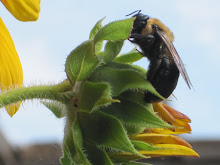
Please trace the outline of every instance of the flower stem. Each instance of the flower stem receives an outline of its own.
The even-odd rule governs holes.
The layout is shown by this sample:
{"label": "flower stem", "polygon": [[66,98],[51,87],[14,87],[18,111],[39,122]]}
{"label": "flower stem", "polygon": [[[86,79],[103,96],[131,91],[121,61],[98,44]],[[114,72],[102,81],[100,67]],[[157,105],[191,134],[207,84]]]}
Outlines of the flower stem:
{"label": "flower stem", "polygon": [[67,91],[70,91],[72,87],[71,86],[69,82],[70,81],[65,81],[61,83],[60,84],[44,86],[40,86],[24,87],[8,91],[0,95],[0,108],[1,108],[7,105],[15,103],[19,101],[22,101],[32,99],[46,99],[59,101],[63,103],[66,103],[70,98],[73,93]]}

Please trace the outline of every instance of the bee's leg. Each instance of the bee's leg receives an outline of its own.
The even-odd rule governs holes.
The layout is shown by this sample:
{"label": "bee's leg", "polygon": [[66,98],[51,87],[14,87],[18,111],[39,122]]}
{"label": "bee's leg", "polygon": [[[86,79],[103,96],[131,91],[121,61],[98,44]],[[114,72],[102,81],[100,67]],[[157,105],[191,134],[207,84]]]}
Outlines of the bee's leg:
{"label": "bee's leg", "polygon": [[142,55],[148,58],[149,58],[149,55],[151,48],[155,41],[156,40],[154,36],[152,35],[144,35],[133,33],[132,32],[129,38],[129,39],[133,39],[131,41],[132,43],[136,43],[138,46],[139,44],[139,46],[143,52]]}
{"label": "bee's leg", "polygon": [[136,50],[137,52],[144,56],[144,53],[142,52],[137,49]]}
{"label": "bee's leg", "polygon": [[[137,43],[139,41],[143,42],[141,43],[149,44],[153,44],[154,40],[155,42],[155,37],[152,35],[143,35],[135,33],[131,33],[131,34],[128,40],[132,42],[133,43]],[[131,40],[132,37],[133,40]]]}
{"label": "bee's leg", "polygon": [[155,39],[155,37],[154,36],[149,34],[150,35],[143,36],[142,39],[143,42],[149,45],[152,45],[154,43]]}
{"label": "bee's leg", "polygon": [[151,83],[155,81],[154,80],[156,76],[158,73],[157,73],[160,67],[162,59],[158,59],[160,58],[154,60],[153,59],[150,63],[147,73],[147,80],[151,82]]}
{"label": "bee's leg", "polygon": [[165,48],[163,44],[161,44],[161,42],[156,41],[152,46],[149,54],[148,57],[150,61],[150,63],[147,74],[147,80],[151,82],[154,82],[154,80],[161,65],[162,59],[164,55],[164,50]]}
{"label": "bee's leg", "polygon": [[128,38],[128,39],[131,43],[135,43],[137,42],[133,39]]}

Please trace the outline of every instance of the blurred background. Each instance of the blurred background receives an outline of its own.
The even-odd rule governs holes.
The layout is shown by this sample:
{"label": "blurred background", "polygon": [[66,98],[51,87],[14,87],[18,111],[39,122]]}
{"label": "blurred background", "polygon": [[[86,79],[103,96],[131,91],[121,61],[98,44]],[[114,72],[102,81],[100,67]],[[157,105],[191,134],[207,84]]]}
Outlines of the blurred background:
{"label": "blurred background", "polygon": [[[171,103],[174,108],[189,116],[191,120],[192,133],[188,135],[184,135],[183,138],[195,145],[195,149],[201,156],[200,160],[206,157],[212,160],[215,158],[219,160],[220,152],[218,140],[220,140],[220,121],[219,98],[220,81],[219,77],[220,65],[220,54],[219,43],[220,35],[219,31],[220,27],[220,1],[216,0],[181,0],[177,1],[173,0],[164,1],[160,0],[141,0],[135,1],[131,0],[121,1],[116,0],[106,1],[92,0],[94,1],[55,0],[51,1],[41,0],[41,10],[38,22],[29,22],[25,23],[17,21],[5,8],[1,3],[0,8],[0,15],[7,27],[13,39],[23,67],[24,75],[24,82],[25,86],[42,84],[52,84],[60,82],[66,78],[64,70],[64,66],[66,58],[71,51],[82,42],[88,39],[90,31],[96,22],[106,16],[103,24],[126,18],[125,15],[137,10],[142,10],[142,13],[159,19],[173,31],[175,38],[174,45],[182,59],[194,87],[194,90],[189,90],[182,77],[180,77],[179,82],[174,94],[177,99],[173,99]],[[65,119],[58,119],[37,100],[23,102],[21,108],[12,119],[2,108],[0,111],[0,130],[3,134],[5,139],[11,146],[22,147],[39,144],[61,144],[63,137],[63,130],[65,123]],[[143,59],[135,64],[137,64],[147,69],[148,63],[147,59]],[[122,52],[129,51],[135,46],[127,42]],[[53,149],[60,154],[60,147],[56,145],[52,145]],[[213,158],[208,157],[209,153]]]}

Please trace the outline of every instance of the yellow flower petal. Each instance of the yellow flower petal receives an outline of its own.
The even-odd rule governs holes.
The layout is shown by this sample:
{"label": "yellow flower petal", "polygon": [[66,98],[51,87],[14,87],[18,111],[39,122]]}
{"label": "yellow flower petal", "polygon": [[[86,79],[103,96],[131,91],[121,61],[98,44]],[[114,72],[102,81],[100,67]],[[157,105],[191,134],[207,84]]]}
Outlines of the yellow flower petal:
{"label": "yellow flower petal", "polygon": [[143,155],[155,157],[162,156],[186,156],[199,157],[199,155],[192,149],[185,146],[173,144],[156,144],[158,145],[154,145],[154,147],[160,147],[161,149],[150,151],[139,151],[139,153],[143,154]]}
{"label": "yellow flower petal", "polygon": [[172,108],[167,105],[162,103],[162,105],[175,119],[179,119],[187,122],[191,122],[191,119],[189,117],[182,113]]}
{"label": "yellow flower petal", "polygon": [[161,103],[154,103],[153,106],[154,110],[157,114],[157,116],[158,116],[166,122],[175,127],[173,128],[168,128],[162,129],[164,128],[160,128],[148,129],[144,131],[146,132],[156,133],[165,134],[174,134],[189,133],[191,132],[191,128],[189,124],[187,123],[191,122],[191,119],[182,113],[160,102]]}
{"label": "yellow flower petal", "polygon": [[176,136],[170,135],[161,134],[149,133],[145,133],[141,134],[135,135],[130,136],[131,141],[132,140],[135,140],[142,141],[146,143],[155,145],[158,144],[176,144],[188,147],[188,148],[192,148],[191,145],[182,139]]}
{"label": "yellow flower petal", "polygon": [[[154,157],[174,156],[183,156],[200,157],[192,148],[189,148],[185,146],[174,144],[156,144],[158,145],[153,145],[153,147],[157,147],[159,149],[147,151],[142,150],[138,150],[139,153],[147,157],[147,158]],[[141,158],[131,153],[123,152],[109,152],[108,154],[109,156],[117,159],[126,160],[137,160]]]}
{"label": "yellow flower petal", "polygon": [[154,111],[158,113],[156,114],[161,117],[163,120],[169,122],[167,123],[171,123],[176,122],[174,117],[166,110],[161,102],[152,104],[153,106]]}
{"label": "yellow flower petal", "polygon": [[151,133],[164,134],[178,134],[189,133],[192,131],[185,128],[181,128],[183,127],[179,128],[172,129],[166,128],[161,128],[147,129],[143,132],[147,133]]}
{"label": "yellow flower petal", "polygon": [[[23,82],[23,74],[21,64],[19,58],[15,49],[15,47],[11,37],[1,18],[0,19],[0,85],[1,91],[4,91],[18,87],[22,87],[21,86]],[[18,103],[14,105],[7,106],[6,109],[10,116],[13,116],[17,111],[19,107],[20,103]]]}
{"label": "yellow flower petal", "polygon": [[161,103],[154,103],[153,105],[154,111],[158,113],[158,115],[162,117],[165,120],[171,123],[175,122],[175,119],[179,119],[187,122],[191,122],[191,119],[189,117],[178,111],[160,102]]}
{"label": "yellow flower petal", "polygon": [[1,1],[4,5],[11,13],[15,18],[21,21],[36,21],[38,19],[40,10],[40,0],[1,0]]}

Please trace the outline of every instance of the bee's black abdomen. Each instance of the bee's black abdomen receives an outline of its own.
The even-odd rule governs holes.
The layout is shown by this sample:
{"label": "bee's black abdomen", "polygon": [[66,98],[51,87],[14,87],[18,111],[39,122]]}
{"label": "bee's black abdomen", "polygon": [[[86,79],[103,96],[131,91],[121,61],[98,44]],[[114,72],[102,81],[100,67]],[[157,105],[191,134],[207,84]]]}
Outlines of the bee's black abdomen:
{"label": "bee's black abdomen", "polygon": [[[167,57],[165,57],[161,59],[161,62],[159,67],[154,75],[150,80],[147,75],[147,78],[151,83],[159,94],[165,98],[168,98],[172,93],[176,87],[178,81],[179,75],[179,71],[174,62],[171,63],[169,58]],[[144,99],[145,101],[150,103],[162,101],[163,100],[149,92],[145,92],[145,97]],[[149,75],[152,71],[152,70],[156,68],[158,66],[150,66],[148,72]],[[152,65],[153,63],[149,64]],[[154,70],[153,72],[155,72]]]}

